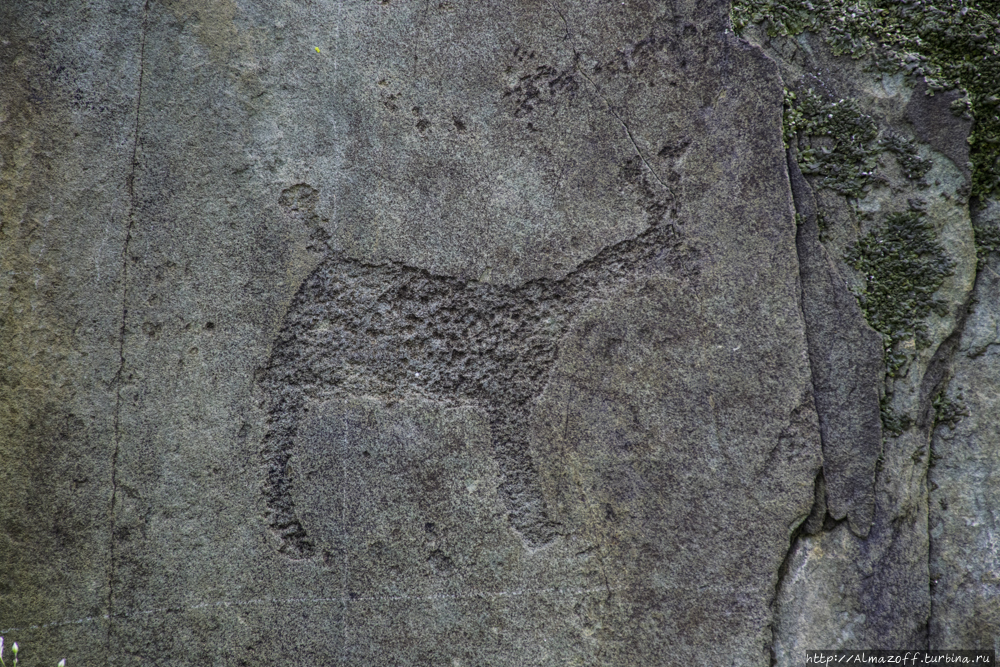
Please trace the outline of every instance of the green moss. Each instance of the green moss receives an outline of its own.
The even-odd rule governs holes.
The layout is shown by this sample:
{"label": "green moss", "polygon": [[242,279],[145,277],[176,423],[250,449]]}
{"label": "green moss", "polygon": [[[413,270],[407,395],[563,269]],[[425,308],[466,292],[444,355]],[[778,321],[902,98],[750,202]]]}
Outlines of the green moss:
{"label": "green moss", "polygon": [[735,30],[740,33],[750,24],[760,25],[769,36],[793,36],[807,31],[821,35],[835,54],[857,58],[870,57],[874,67],[889,72],[904,71],[911,75],[924,77],[931,91],[957,87],[968,90],[970,100],[954,111],[961,113],[971,112],[975,122],[969,139],[973,166],[972,191],[973,196],[985,196],[1000,189],[1000,0],[965,1],[949,0],[931,2],[898,0],[831,0],[814,3],[804,0],[734,0],[731,16]]}
{"label": "green moss", "polygon": [[973,227],[974,231],[978,266],[982,267],[990,253],[1000,253],[1000,227],[995,225],[981,224]]}
{"label": "green moss", "polygon": [[785,91],[784,133],[786,144],[798,146],[798,162],[803,174],[821,176],[820,186],[829,188],[846,196],[860,197],[869,180],[875,173],[879,148],[877,140],[878,128],[873,118],[862,112],[854,99],[829,101],[811,89],[797,93]]}
{"label": "green moss", "polygon": [[816,218],[820,241],[825,244],[829,241],[829,236],[830,222],[826,216],[825,212],[820,208],[816,213]]}
{"label": "green moss", "polygon": [[864,277],[864,286],[856,295],[866,318],[872,327],[884,335],[887,373],[892,378],[902,366],[906,358],[897,344],[913,339],[918,347],[929,343],[924,319],[931,313],[946,314],[946,305],[933,296],[948,275],[952,274],[953,264],[937,241],[933,225],[921,211],[887,214],[884,224],[859,240],[845,255],[845,260]]}
{"label": "green moss", "polygon": [[922,180],[932,166],[932,162],[920,156],[913,142],[891,132],[883,137],[881,144],[885,149],[895,154],[897,161],[906,177],[913,180]]}
{"label": "green moss", "polygon": [[953,430],[962,417],[970,414],[964,402],[964,396],[960,394],[953,400],[948,399],[943,391],[936,395],[933,401],[933,407],[935,411],[935,425],[947,425],[951,431]]}
{"label": "green moss", "polygon": [[826,187],[848,197],[861,198],[876,176],[879,155],[887,150],[894,154],[905,176],[915,180],[922,180],[932,166],[931,161],[920,156],[913,142],[890,131],[880,138],[876,120],[863,112],[855,99],[828,100],[811,88],[800,92],[785,91],[783,123],[783,135],[786,147],[794,145],[797,149],[797,161],[803,174],[821,176],[818,187]]}

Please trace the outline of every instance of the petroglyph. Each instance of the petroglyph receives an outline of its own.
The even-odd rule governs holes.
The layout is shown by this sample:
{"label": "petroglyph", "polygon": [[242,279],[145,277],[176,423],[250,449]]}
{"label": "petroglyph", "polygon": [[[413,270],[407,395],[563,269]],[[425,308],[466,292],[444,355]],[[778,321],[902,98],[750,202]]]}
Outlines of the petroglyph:
{"label": "petroglyph", "polygon": [[265,395],[268,424],[262,451],[268,472],[264,487],[270,527],[280,536],[283,552],[295,558],[315,555],[316,544],[297,517],[290,491],[289,459],[292,455],[301,413],[309,402],[337,397],[366,396],[388,401],[420,397],[448,406],[471,405],[485,412],[489,419],[495,457],[502,477],[500,490],[511,524],[529,547],[550,543],[559,530],[548,515],[530,453],[526,426],[536,397],[541,393],[568,326],[586,302],[645,275],[683,272],[691,256],[673,222],[678,210],[669,197],[657,198],[648,174],[630,163],[621,168],[623,184],[644,201],[650,225],[643,233],[607,248],[559,280],[543,278],[512,287],[431,274],[425,270],[395,262],[368,264],[334,252],[307,278],[295,296],[266,367],[257,376]]}

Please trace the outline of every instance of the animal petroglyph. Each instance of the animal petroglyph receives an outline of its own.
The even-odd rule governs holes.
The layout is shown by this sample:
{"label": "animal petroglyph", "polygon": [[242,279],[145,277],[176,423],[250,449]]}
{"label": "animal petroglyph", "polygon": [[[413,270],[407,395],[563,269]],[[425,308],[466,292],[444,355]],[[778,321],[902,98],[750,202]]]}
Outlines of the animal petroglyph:
{"label": "animal petroglyph", "polygon": [[[269,420],[262,450],[268,473],[264,486],[270,526],[280,536],[283,552],[294,557],[309,557],[317,547],[295,513],[288,468],[302,412],[311,401],[363,395],[391,401],[418,397],[448,406],[473,405],[489,417],[494,455],[501,474],[500,491],[511,525],[529,546],[538,547],[552,541],[559,529],[548,515],[529,449],[527,426],[534,401],[541,393],[570,323],[588,301],[645,275],[682,271],[692,250],[686,249],[671,218],[677,214],[670,203],[648,197],[646,208],[651,222],[643,233],[608,247],[559,280],[543,278],[512,287],[436,275],[398,262],[368,264],[334,252],[307,278],[295,296],[266,367],[257,376],[264,393]],[[632,175],[631,179],[646,179],[646,174]]]}

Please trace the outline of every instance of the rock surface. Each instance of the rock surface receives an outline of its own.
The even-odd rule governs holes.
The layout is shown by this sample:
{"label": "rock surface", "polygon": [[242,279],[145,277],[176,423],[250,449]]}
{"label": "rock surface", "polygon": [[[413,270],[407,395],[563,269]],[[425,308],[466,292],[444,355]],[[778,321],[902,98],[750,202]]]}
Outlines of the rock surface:
{"label": "rock surface", "polygon": [[[997,485],[1000,400],[997,356],[1000,349],[1000,310],[996,295],[1000,290],[1000,267],[995,255],[987,259],[978,274],[970,312],[951,369],[953,375],[944,398],[949,418],[938,425],[932,441],[931,466],[928,475],[929,490],[930,570],[933,612],[929,628],[930,645],[941,648],[964,647],[1000,650],[1000,567],[1000,548],[997,522],[998,490]],[[994,200],[973,214],[977,228],[1000,230],[1000,205]]]}
{"label": "rock surface", "polygon": [[834,520],[848,519],[852,531],[859,537],[866,537],[873,521],[875,498],[874,483],[877,461],[883,448],[879,388],[885,373],[881,335],[869,326],[834,262],[820,241],[815,199],[790,150],[789,159],[790,180],[800,221],[797,236],[797,247],[802,285],[802,306],[806,324],[815,402],[819,413],[823,454],[823,509]]}
{"label": "rock surface", "polygon": [[[38,664],[393,664],[500,665],[793,664],[803,648],[996,645],[997,629],[991,446],[995,444],[995,257],[978,272],[972,228],[995,218],[988,205],[969,218],[967,122],[953,123],[900,77],[880,79],[825,52],[819,40],[735,36],[726,2],[426,3],[412,1],[276,3],[224,0],[52,3],[17,0],[0,8],[0,416],[0,633]],[[783,140],[783,88],[804,91],[821,70],[825,94],[849,95],[875,123],[906,135],[878,160],[886,182],[852,201],[801,171],[795,155],[827,145],[804,138],[787,153]],[[941,304],[887,358],[871,305],[877,290],[851,250],[902,214],[929,221],[947,273],[932,291]]]}
{"label": "rock surface", "polygon": [[[745,34],[779,63],[786,86],[797,96],[790,106],[806,114],[796,135],[793,125],[791,182],[800,221],[798,247],[803,279],[803,302],[824,452],[824,476],[817,488],[817,503],[791,549],[778,589],[773,654],[777,665],[797,665],[809,649],[934,648],[991,648],[995,630],[972,630],[970,606],[954,607],[960,594],[935,588],[938,572],[951,571],[953,588],[961,577],[953,560],[947,567],[937,554],[955,554],[956,545],[942,523],[929,535],[928,467],[941,455],[931,441],[951,379],[963,327],[977,274],[977,257],[969,208],[968,121],[953,114],[956,90],[930,98],[927,86],[881,72],[871,59],[852,60],[835,54],[821,35],[776,36],[752,26]],[[972,632],[976,642],[954,641],[942,628],[954,626],[959,633]],[[992,618],[995,601],[987,592],[979,617]],[[986,442],[993,438],[987,425],[970,427]],[[881,332],[877,335],[857,319],[862,313]],[[921,280],[934,299],[920,301]],[[881,429],[873,413],[881,394]],[[876,362],[882,338],[886,365]],[[797,175],[799,164],[811,175]],[[874,476],[873,494],[866,484]],[[979,541],[989,535],[975,530]],[[952,607],[941,605],[945,594]],[[843,298],[852,291],[859,299]]]}

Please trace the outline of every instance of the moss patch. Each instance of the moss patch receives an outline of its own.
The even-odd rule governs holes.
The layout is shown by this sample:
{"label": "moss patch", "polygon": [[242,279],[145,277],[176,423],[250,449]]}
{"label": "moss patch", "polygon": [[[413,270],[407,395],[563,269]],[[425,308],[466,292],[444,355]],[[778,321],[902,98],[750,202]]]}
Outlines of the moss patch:
{"label": "moss patch", "polygon": [[978,268],[981,268],[991,253],[1000,253],[1000,227],[988,224],[982,224],[973,226],[976,247]]}
{"label": "moss patch", "polygon": [[912,180],[922,180],[932,166],[932,162],[928,159],[921,157],[912,141],[906,139],[894,133],[888,132],[883,138],[881,144],[885,149],[895,154],[901,169],[906,177]]}
{"label": "moss patch", "polygon": [[[970,140],[973,167],[972,192],[973,196],[985,196],[1000,189],[1000,23],[1000,0],[913,2],[894,0],[835,0],[813,3],[806,0],[734,0],[731,14],[734,27],[739,34],[749,24],[759,25],[771,36],[793,36],[807,31],[821,35],[835,54],[859,58],[870,55],[874,66],[883,71],[907,73],[924,77],[931,91],[959,87],[969,92],[968,112],[975,118]],[[964,103],[955,113],[966,113]]]}
{"label": "moss patch", "polygon": [[864,287],[856,294],[867,321],[885,337],[887,375],[893,378],[906,360],[898,344],[913,339],[918,347],[928,344],[927,328],[923,320],[932,312],[946,315],[946,304],[932,296],[952,272],[954,263],[936,241],[933,225],[921,211],[887,214],[884,224],[861,239],[846,252],[845,260],[864,277]]}
{"label": "moss patch", "polygon": [[944,425],[948,426],[950,430],[953,430],[961,418],[970,414],[964,400],[964,396],[960,393],[954,400],[948,399],[943,391],[936,395],[933,401],[933,406],[935,413],[935,425]]}
{"label": "moss patch", "polygon": [[931,168],[931,161],[920,156],[913,142],[889,131],[881,136],[875,120],[863,112],[856,100],[849,98],[835,100],[827,99],[811,88],[797,93],[786,90],[784,102],[783,135],[786,146],[797,146],[797,162],[803,174],[821,176],[818,187],[826,187],[848,197],[861,198],[876,176],[879,155],[887,150],[894,154],[904,175],[911,179],[921,180]]}
{"label": "moss patch", "polygon": [[810,89],[797,94],[786,90],[785,98],[784,133],[786,142],[792,145],[797,137],[803,140],[799,143],[798,162],[803,174],[822,176],[821,185],[848,196],[859,197],[875,172],[879,150],[877,139],[878,128],[873,118],[863,112],[853,99],[828,101]]}

